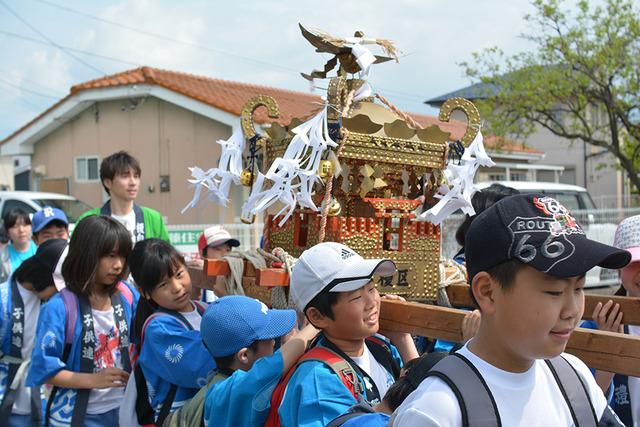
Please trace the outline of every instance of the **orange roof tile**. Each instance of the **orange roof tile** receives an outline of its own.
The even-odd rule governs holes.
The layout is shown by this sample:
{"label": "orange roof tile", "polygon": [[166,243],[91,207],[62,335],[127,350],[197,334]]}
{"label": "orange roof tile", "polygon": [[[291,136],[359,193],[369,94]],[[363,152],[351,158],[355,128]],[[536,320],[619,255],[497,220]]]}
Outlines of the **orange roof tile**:
{"label": "orange roof tile", "polygon": [[[141,84],[156,85],[192,98],[239,117],[243,104],[252,97],[259,94],[269,95],[277,100],[280,110],[280,117],[276,121],[281,124],[286,125],[295,117],[308,117],[311,112],[319,108],[322,102],[320,96],[270,87],[224,80],[149,67],[142,67],[89,81],[73,86],[68,95],[21,128],[0,142],[4,143],[35,123],[42,117],[72,96],[85,90]],[[447,123],[440,122],[436,117],[411,113],[413,118],[425,127],[437,123],[445,132],[450,132],[453,139],[460,139],[465,132],[466,124],[453,120]],[[543,153],[510,141],[502,146],[502,150],[532,153]],[[271,122],[263,107],[255,112],[255,120],[259,123]],[[488,149],[492,148],[491,141],[495,142],[495,137],[485,137],[485,144]]]}

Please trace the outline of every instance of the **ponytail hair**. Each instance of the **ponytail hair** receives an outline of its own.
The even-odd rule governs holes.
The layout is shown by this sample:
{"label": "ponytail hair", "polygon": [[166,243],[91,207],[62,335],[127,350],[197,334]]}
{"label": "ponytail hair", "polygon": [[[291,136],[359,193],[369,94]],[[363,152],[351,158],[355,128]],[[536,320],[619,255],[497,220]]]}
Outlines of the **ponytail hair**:
{"label": "ponytail hair", "polygon": [[162,281],[174,276],[178,270],[186,265],[183,256],[172,246],[163,240],[154,238],[141,241],[136,244],[129,258],[129,265],[133,279],[140,292],[141,297],[137,307],[132,330],[132,337],[135,342],[139,342],[144,324],[149,316],[158,309],[157,303],[152,300],[150,294]]}

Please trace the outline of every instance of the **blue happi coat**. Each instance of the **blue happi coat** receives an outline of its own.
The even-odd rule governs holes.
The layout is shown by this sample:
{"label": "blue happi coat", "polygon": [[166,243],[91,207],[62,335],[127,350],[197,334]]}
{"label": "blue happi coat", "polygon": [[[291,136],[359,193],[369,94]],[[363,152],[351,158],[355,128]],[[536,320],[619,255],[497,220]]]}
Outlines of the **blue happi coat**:
{"label": "blue happi coat", "polygon": [[171,413],[182,406],[202,388],[207,384],[207,378],[210,373],[215,370],[215,363],[212,357],[203,344],[199,330],[191,330],[187,328],[183,321],[168,313],[161,315],[156,315],[147,323],[144,333],[144,339],[138,361],[146,380],[150,403],[157,417],[168,394],[172,383],[178,387],[171,408]]}
{"label": "blue happi coat", "polygon": [[[65,343],[65,332],[66,310],[61,294],[57,294],[53,297],[42,307],[37,327],[35,347],[32,356],[32,360],[26,382],[26,386],[34,386],[43,384],[50,378],[62,370],[67,370],[79,372],[82,348],[82,318],[79,303],[77,305],[78,314],[74,330],[74,334],[68,359],[63,361],[63,355]],[[59,388],[51,407],[49,423],[51,427],[70,427],[77,393],[77,389]],[[131,292],[133,296],[132,304],[129,304],[124,296],[120,295],[124,309],[124,315],[130,332],[133,316],[140,296],[133,286],[124,282]]]}

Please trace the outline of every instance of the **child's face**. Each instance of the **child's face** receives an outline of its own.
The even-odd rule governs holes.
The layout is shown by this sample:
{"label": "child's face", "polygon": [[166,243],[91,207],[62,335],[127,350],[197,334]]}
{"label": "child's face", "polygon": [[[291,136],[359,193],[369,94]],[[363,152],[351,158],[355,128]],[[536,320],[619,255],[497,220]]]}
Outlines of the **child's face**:
{"label": "child's face", "polygon": [[140,177],[133,168],[128,168],[127,170],[116,173],[113,179],[104,179],[104,185],[109,189],[110,195],[113,198],[130,201],[135,200],[139,191]]}
{"label": "child's face", "polygon": [[14,244],[23,244],[28,242],[31,237],[32,231],[32,226],[26,223],[23,218],[19,218],[14,225],[14,226],[8,229],[7,232],[10,239]]}
{"label": "child's face", "polygon": [[231,246],[226,243],[215,247],[210,247],[209,245],[206,249],[206,254],[205,259],[221,259],[226,256],[231,252]]}
{"label": "child's face", "polygon": [[627,291],[628,295],[634,297],[640,297],[640,261],[636,261],[631,263],[625,267],[620,270],[620,278],[624,287]]}
{"label": "child's face", "polygon": [[[584,310],[584,295],[583,291],[585,276],[562,279],[543,273],[529,266],[526,266],[519,270],[511,287],[504,290],[498,285],[493,294],[492,312],[487,314],[488,333],[493,337],[501,348],[495,348],[497,358],[503,358],[504,367],[519,367],[528,365],[535,359],[554,358],[564,351],[570,336],[579,323]],[[483,311],[483,324],[485,315]]]}
{"label": "child's face", "polygon": [[173,276],[165,279],[156,286],[150,294],[151,299],[161,307],[171,310],[180,311],[190,311],[192,308],[191,301],[191,279],[184,265],[180,265]]}
{"label": "child's face", "polygon": [[110,286],[117,282],[120,279],[126,264],[125,258],[121,256],[115,251],[100,258],[97,271],[96,270],[95,282],[97,285]]}
{"label": "child's face", "polygon": [[43,243],[48,240],[55,239],[61,239],[68,240],[69,236],[67,227],[60,225],[56,224],[52,224],[41,230],[33,236],[33,240],[37,245],[41,245]]}
{"label": "child's face", "polygon": [[328,325],[322,329],[330,337],[345,340],[357,340],[364,339],[376,333],[379,328],[379,320],[380,298],[379,294],[372,281],[358,290],[348,292],[340,292],[336,303],[332,308],[333,315],[334,319],[327,318]]}

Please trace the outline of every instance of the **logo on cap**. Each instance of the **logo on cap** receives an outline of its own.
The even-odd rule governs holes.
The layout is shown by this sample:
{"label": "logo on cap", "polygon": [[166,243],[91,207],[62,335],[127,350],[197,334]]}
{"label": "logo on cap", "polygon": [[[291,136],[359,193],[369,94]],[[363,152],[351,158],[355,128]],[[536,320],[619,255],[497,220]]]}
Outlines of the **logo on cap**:
{"label": "logo on cap", "polygon": [[566,208],[556,200],[550,197],[533,197],[533,205],[546,216],[523,217],[518,216],[508,226],[512,234],[512,241],[510,247],[510,254],[524,263],[531,263],[535,258],[538,270],[547,273],[556,265],[570,258],[575,253],[575,246],[567,237],[573,234],[585,234]]}
{"label": "logo on cap", "polygon": [[49,207],[47,207],[43,209],[45,218],[46,217],[51,217],[55,215],[53,209]]}
{"label": "logo on cap", "polygon": [[584,234],[584,232],[571,215],[567,208],[551,197],[541,197],[543,198],[534,197],[533,201],[535,206],[547,216],[553,218],[553,221],[550,226],[549,231],[555,236],[577,234]]}
{"label": "logo on cap", "polygon": [[344,248],[342,248],[341,251],[341,256],[342,260],[345,260],[351,257],[356,255],[356,253],[348,250]]}

